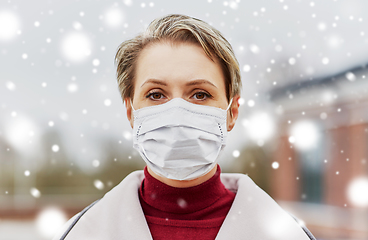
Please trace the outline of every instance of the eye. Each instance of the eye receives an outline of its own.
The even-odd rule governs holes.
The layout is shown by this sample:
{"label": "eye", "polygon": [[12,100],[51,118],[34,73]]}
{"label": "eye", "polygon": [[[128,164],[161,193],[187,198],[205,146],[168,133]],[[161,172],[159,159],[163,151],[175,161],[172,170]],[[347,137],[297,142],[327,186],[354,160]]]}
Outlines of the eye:
{"label": "eye", "polygon": [[159,100],[165,97],[164,96],[162,93],[158,92],[151,92],[147,94],[146,97],[146,98],[150,98],[152,100]]}
{"label": "eye", "polygon": [[204,100],[208,98],[209,98],[213,97],[209,94],[205,92],[201,91],[200,92],[196,92],[193,96],[194,99],[199,100]]}

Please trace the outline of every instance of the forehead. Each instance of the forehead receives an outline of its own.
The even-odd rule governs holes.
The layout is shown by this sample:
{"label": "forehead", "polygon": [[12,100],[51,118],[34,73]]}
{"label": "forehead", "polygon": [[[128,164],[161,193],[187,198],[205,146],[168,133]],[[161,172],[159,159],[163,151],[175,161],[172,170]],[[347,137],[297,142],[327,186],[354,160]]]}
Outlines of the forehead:
{"label": "forehead", "polygon": [[195,43],[165,41],[163,42],[158,42],[150,44],[143,49],[138,58],[135,75],[135,86],[149,78],[160,79],[169,81],[173,80],[174,81],[182,80],[183,81],[195,79],[206,79],[213,82],[221,88],[225,88],[225,83],[224,76],[221,65],[216,58],[211,59],[206,54],[200,45]]}

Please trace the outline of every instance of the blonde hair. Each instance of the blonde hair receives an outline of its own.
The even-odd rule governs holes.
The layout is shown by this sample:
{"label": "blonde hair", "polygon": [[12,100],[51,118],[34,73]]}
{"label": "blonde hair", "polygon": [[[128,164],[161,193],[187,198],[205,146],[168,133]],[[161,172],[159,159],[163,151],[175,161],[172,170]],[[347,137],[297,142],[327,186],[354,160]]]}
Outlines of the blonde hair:
{"label": "blonde hair", "polygon": [[158,18],[152,21],[145,32],[140,34],[134,38],[121,43],[116,54],[115,59],[117,66],[117,79],[120,92],[123,100],[127,98],[133,98],[134,88],[134,82],[135,68],[140,52],[149,44],[155,43],[160,41],[185,42],[200,44],[207,56],[212,60],[217,59],[221,65],[225,78],[226,94],[228,100],[241,92],[241,80],[238,61],[229,42],[224,38],[220,32],[205,22],[201,20],[184,15],[172,14]]}

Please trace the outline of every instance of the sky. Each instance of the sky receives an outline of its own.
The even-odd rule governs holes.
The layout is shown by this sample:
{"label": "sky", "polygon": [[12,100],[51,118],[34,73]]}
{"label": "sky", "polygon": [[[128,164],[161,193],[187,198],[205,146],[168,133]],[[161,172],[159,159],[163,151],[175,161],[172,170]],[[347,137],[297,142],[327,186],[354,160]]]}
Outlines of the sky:
{"label": "sky", "polygon": [[[288,84],[334,74],[368,62],[368,18],[363,10],[368,9],[368,2],[363,0],[324,0],[316,1],[294,0],[245,0],[227,1],[211,0],[163,1],[109,0],[89,0],[37,1],[5,0],[0,3],[0,131],[1,152],[16,150],[25,159],[39,154],[42,149],[42,138],[47,132],[54,131],[60,133],[61,139],[50,144],[48,151],[58,152],[62,150],[78,159],[86,159],[91,161],[104,155],[103,142],[111,142],[127,149],[127,155],[133,154],[130,128],[116,83],[114,57],[119,44],[143,31],[154,18],[171,13],[186,14],[206,21],[222,32],[232,45],[239,62],[243,84],[241,114],[235,128],[230,134],[227,147],[222,156],[223,159],[239,157],[239,149],[252,142],[252,135],[264,136],[263,142],[267,142],[276,132],[274,125],[277,120],[273,113],[275,106],[268,99],[269,91]],[[254,121],[259,123],[251,132],[245,125],[251,122],[257,112],[262,116]]]}

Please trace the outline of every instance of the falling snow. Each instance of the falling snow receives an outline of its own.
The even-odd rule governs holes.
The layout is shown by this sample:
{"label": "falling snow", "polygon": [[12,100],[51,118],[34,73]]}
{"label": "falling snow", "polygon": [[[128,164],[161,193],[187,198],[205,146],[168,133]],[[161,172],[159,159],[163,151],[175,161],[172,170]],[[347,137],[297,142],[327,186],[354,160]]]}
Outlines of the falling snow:
{"label": "falling snow", "polygon": [[232,157],[238,158],[240,156],[240,152],[238,150],[234,150],[232,155],[234,156]]}
{"label": "falling snow", "polygon": [[368,207],[368,178],[366,177],[360,177],[353,180],[349,183],[348,190],[348,198],[350,202],[354,205],[358,207]]}
{"label": "falling snow", "polygon": [[110,106],[112,103],[110,99],[105,99],[104,102],[105,107],[106,106]]}
{"label": "falling snow", "polygon": [[[11,176],[18,181],[26,181],[25,194],[33,201],[38,201],[49,193],[35,183],[39,173],[52,171],[64,162],[69,167],[63,170],[63,177],[75,177],[78,170],[89,176],[90,187],[102,193],[115,182],[92,174],[103,174],[107,162],[114,164],[126,161],[134,162],[140,158],[131,148],[132,134],[116,82],[114,58],[118,44],[143,30],[152,20],[153,15],[175,12],[190,12],[194,3],[197,11],[193,14],[219,29],[232,45],[239,62],[243,86],[239,101],[240,109],[237,123],[229,135],[229,143],[220,156],[220,167],[234,171],[246,171],[266,165],[275,175],[296,165],[301,168],[292,174],[287,173],[289,180],[305,185],[303,175],[309,173],[303,161],[321,165],[319,171],[313,172],[322,178],[332,175],[332,183],[341,181],[341,193],[333,199],[342,199],[338,206],[347,211],[351,208],[368,208],[367,154],[358,158],[353,154],[366,146],[368,118],[366,114],[367,88],[368,37],[364,12],[368,5],[366,1],[331,1],[327,4],[321,1],[277,0],[261,4],[243,0],[215,1],[211,0],[186,2],[179,5],[168,1],[166,6],[159,1],[97,1],[99,5],[87,7],[78,1],[65,1],[74,8],[58,8],[57,3],[45,6],[34,4],[19,5],[12,1],[4,1],[0,10],[0,55],[2,66],[0,73],[0,174],[6,173],[4,161],[17,163],[18,173]],[[54,210],[37,218],[39,231],[46,238],[50,238],[54,226],[59,226],[67,220],[62,210]],[[310,201],[312,194],[300,188],[299,200]],[[4,195],[17,195],[9,186],[0,186]],[[280,157],[279,149],[287,149],[287,158]],[[187,204],[184,199],[178,199],[178,205],[184,208]],[[260,161],[257,154],[253,154],[254,148],[263,154]],[[245,170],[233,167],[242,165],[247,160]],[[322,198],[321,203],[331,205]],[[357,168],[361,172],[349,172]],[[337,162],[346,164],[337,166]]]}
{"label": "falling snow", "polygon": [[6,83],[6,87],[11,91],[14,91],[16,88],[16,86],[13,82],[9,81]]}
{"label": "falling snow", "polygon": [[100,166],[100,161],[96,159],[92,161],[92,166],[97,168],[98,167]]}
{"label": "falling snow", "polygon": [[100,64],[100,60],[98,59],[94,59],[92,62],[93,66],[99,66]]}
{"label": "falling snow", "polygon": [[62,41],[62,47],[61,49],[63,54],[66,59],[75,62],[79,62],[84,60],[89,56],[91,55],[91,42],[89,38],[85,33],[79,32],[72,32],[67,35],[66,35]]}
{"label": "falling snow", "polygon": [[20,26],[20,22],[18,17],[14,12],[10,11],[5,11],[1,10],[0,13],[0,41],[7,41],[13,39],[17,34],[19,30]]}
{"label": "falling snow", "polygon": [[253,44],[249,46],[250,51],[255,54],[258,54],[260,51],[259,47],[257,45]]}
{"label": "falling snow", "polygon": [[244,119],[242,122],[250,139],[256,142],[269,140],[273,135],[275,132],[274,120],[270,116],[268,113],[264,112],[256,112],[247,119]]}
{"label": "falling snow", "polygon": [[289,141],[290,143],[294,143],[299,150],[305,150],[309,149],[313,147],[318,143],[319,137],[319,132],[317,127],[314,122],[308,121],[302,121],[292,124],[290,131],[291,137],[290,135]]}
{"label": "falling snow", "polygon": [[249,72],[251,69],[252,68],[248,65],[244,65],[243,68],[244,73],[245,72]]}
{"label": "falling snow", "polygon": [[105,186],[103,182],[97,179],[96,180],[95,179],[93,183],[95,187],[96,188],[99,190],[103,190]]}
{"label": "falling snow", "polygon": [[329,59],[326,57],[325,57],[322,59],[322,63],[325,65],[329,64]]}
{"label": "falling snow", "polygon": [[294,65],[296,63],[296,59],[294,58],[290,58],[289,61],[288,61],[290,65]]}
{"label": "falling snow", "polygon": [[345,74],[346,78],[350,81],[355,81],[356,79],[356,77],[354,73],[350,72],[349,72]]}
{"label": "falling snow", "polygon": [[42,236],[46,238],[50,238],[54,237],[57,232],[67,221],[67,217],[65,213],[61,210],[57,208],[53,207],[47,207],[49,208],[42,209],[42,211],[37,215],[36,220],[36,226],[39,231],[42,235]]}
{"label": "falling snow", "polygon": [[277,162],[273,162],[272,165],[273,170],[274,169],[278,169],[279,167],[279,163]]}
{"label": "falling snow", "polygon": [[104,18],[106,23],[109,27],[115,28],[120,26],[122,23],[124,19],[123,14],[120,9],[116,8],[114,8],[109,10],[108,10],[105,14]]}
{"label": "falling snow", "polygon": [[75,83],[72,83],[68,84],[67,88],[68,92],[73,93],[78,91],[78,85]]}
{"label": "falling snow", "polygon": [[60,149],[58,145],[53,145],[51,149],[52,149],[53,152],[58,152]]}
{"label": "falling snow", "polygon": [[186,208],[188,204],[187,203],[183,198],[178,198],[177,203],[181,208]]}
{"label": "falling snow", "polygon": [[35,198],[40,198],[41,196],[41,192],[36,188],[31,188],[30,190],[30,194]]}

